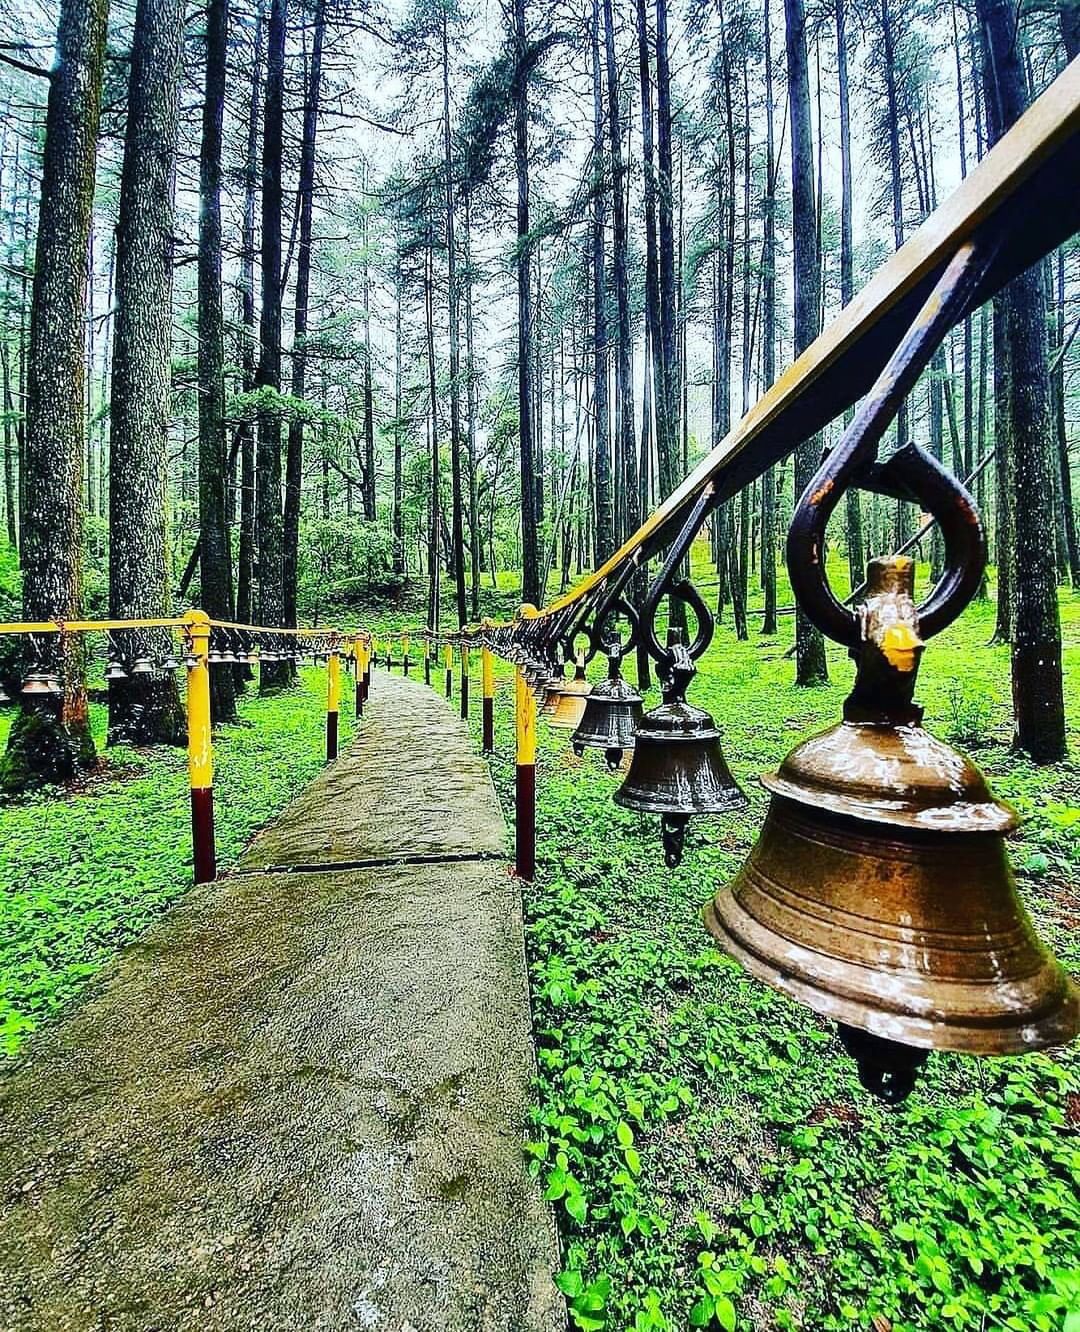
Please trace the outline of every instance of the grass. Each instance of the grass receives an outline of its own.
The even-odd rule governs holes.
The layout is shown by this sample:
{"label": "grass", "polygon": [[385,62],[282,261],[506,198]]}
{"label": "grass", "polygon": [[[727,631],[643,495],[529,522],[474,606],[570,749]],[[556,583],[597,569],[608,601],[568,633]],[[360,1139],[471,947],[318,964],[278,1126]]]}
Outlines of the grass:
{"label": "grass", "polygon": [[[834,721],[853,674],[841,651],[830,652],[831,684],[800,691],[784,653],[794,629],[787,619],[778,638],[740,642],[722,625],[690,695],[723,726],[727,757],[752,801],[743,815],[692,823],[685,860],[674,873],[663,868],[657,824],[611,804],[616,782],[596,755],[574,758],[563,734],[540,728],[538,876],[523,892],[539,1074],[527,1152],[558,1217],[564,1245],[563,1287],[575,1326],[585,1332],[684,1328],[912,1331],[927,1329],[1014,1329],[1018,1332],[1075,1332],[1080,1326],[1080,1058],[1077,1048],[1007,1061],[934,1055],[911,1099],[900,1109],[885,1108],[863,1092],[828,1023],[756,982],[714,948],[698,919],[702,903],[740,866],[758,832],[766,801],[754,775],[775,765],[801,737]],[[925,655],[918,692],[931,729],[965,746],[1026,820],[1011,845],[1022,894],[1041,931],[1067,965],[1080,972],[1080,770],[1074,761],[1039,769],[1010,752],[1008,648],[987,646],[995,618],[990,603],[975,604]],[[1071,754],[1080,755],[1080,598],[1063,596]],[[512,686],[504,672],[499,679],[497,748],[512,754]],[[512,768],[496,762],[494,772],[507,808],[512,804]]]}
{"label": "grass", "polygon": [[[48,792],[0,804],[0,1061],[19,1054],[32,1030],[81,998],[104,965],[174,903],[192,884],[191,836],[185,751],[172,748],[104,750],[106,708],[93,704],[92,723],[105,763],[102,770],[62,793]],[[272,697],[243,696],[238,723],[219,728],[215,736],[215,810],[219,866],[228,867],[253,834],[317,773],[323,764],[325,673],[305,669],[297,687]],[[342,744],[351,733],[351,708],[342,709]],[[10,725],[10,710],[0,725],[0,745]]]}

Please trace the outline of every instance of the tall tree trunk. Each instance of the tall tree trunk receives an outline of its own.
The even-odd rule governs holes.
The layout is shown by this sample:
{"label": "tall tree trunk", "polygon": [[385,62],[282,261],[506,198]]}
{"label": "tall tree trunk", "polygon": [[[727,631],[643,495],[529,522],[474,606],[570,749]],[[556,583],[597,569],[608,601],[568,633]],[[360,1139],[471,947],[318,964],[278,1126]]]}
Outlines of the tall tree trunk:
{"label": "tall tree trunk", "polygon": [[[174,216],[172,182],[177,139],[178,83],[184,20],[184,0],[139,0],[135,16],[117,230],[116,315],[111,397],[112,449],[110,484],[109,613],[115,619],[163,617],[169,613],[165,518],[167,447],[171,409],[171,343]],[[172,673],[157,670],[109,682],[109,743],[179,743],[184,733],[178,689]],[[169,645],[160,633],[132,633],[123,635],[129,658],[154,657]]]}
{"label": "tall tree trunk", "polygon": [[[282,189],[283,111],[287,0],[271,0],[267,38],[267,63],[263,123],[261,224],[261,287],[260,344],[256,381],[257,387],[281,393],[282,262]],[[274,405],[267,405],[259,412],[257,469],[258,611],[259,624],[270,627],[284,625],[281,413]],[[261,692],[275,691],[288,681],[291,672],[285,663],[265,663],[260,668]]]}
{"label": "tall tree trunk", "polygon": [[[1011,495],[1015,547],[1007,553],[1014,576],[1013,590],[1012,687],[1016,745],[1038,763],[1058,762],[1066,753],[1059,610],[1054,560],[1053,469],[1044,312],[1038,266],[1016,277],[1004,293],[1005,336],[1008,346],[1010,381],[1010,452],[1007,479]],[[1017,44],[1018,20],[1013,0],[975,0],[982,38],[989,141],[996,142],[1025,110],[1029,96]]]}
{"label": "tall tree trunk", "polygon": [[623,203],[625,183],[619,104],[618,78],[616,72],[612,0],[603,0],[609,136],[611,165],[613,264],[618,326],[616,353],[616,390],[618,403],[619,451],[621,458],[621,540],[625,540],[637,530],[640,522],[631,359],[631,323],[627,257],[626,216]]}
{"label": "tall tree trunk", "polygon": [[[256,342],[255,299],[256,196],[258,177],[259,109],[262,86],[264,0],[256,0],[250,100],[248,106],[247,139],[244,167],[243,211],[240,278],[242,387],[246,394],[255,389]],[[252,422],[246,419],[240,424],[240,521],[237,575],[236,613],[239,622],[250,623],[254,618],[254,577],[256,518],[256,441]]]}
{"label": "tall tree trunk", "polygon": [[433,241],[429,236],[429,243],[425,251],[425,314],[428,384],[430,407],[430,482],[428,528],[428,628],[436,634],[440,627],[440,582],[439,529],[441,515],[440,468],[438,433],[438,408],[434,344]]}
{"label": "tall tree trunk", "polygon": [[395,239],[395,265],[394,284],[395,306],[395,360],[393,450],[393,487],[391,520],[393,549],[392,556],[394,574],[404,577],[405,571],[405,558],[403,502],[402,378],[402,271],[400,234]]}
{"label": "tall tree trunk", "polygon": [[[528,82],[523,76],[519,80],[515,104],[514,131],[514,153],[517,187],[516,223],[517,227],[517,254],[516,261],[518,312],[517,345],[522,559],[522,601],[539,606],[543,591],[539,585],[539,556],[536,505],[536,479],[533,443],[532,365],[533,323],[530,279],[528,139]],[[524,65],[527,48],[525,0],[514,0],[513,9],[515,50],[519,67]]]}
{"label": "tall tree trunk", "polygon": [[[44,143],[28,361],[24,456],[22,469],[22,536],[23,612],[26,620],[75,619],[81,608],[82,473],[85,444],[84,379],[84,331],[88,253],[108,7],[107,0],[62,0],[59,11],[56,57],[50,79]],[[55,666],[62,674],[62,696],[24,704],[11,729],[0,771],[0,787],[10,792],[72,777],[78,765],[91,766],[95,752],[88,722],[83,648],[77,635],[42,639],[43,665]]]}
{"label": "tall tree trunk", "polygon": [[657,168],[658,218],[659,317],[660,335],[658,344],[662,367],[656,386],[656,402],[659,487],[662,499],[674,490],[677,480],[678,432],[680,389],[677,372],[676,303],[671,87],[668,38],[667,0],[656,0]]}
{"label": "tall tree trunk", "polygon": [[6,339],[0,345],[2,360],[4,428],[4,483],[6,530],[8,543],[12,550],[16,550],[18,545],[17,452],[18,454],[18,440],[15,425],[15,408],[12,390],[12,377],[9,345]]}
{"label": "tall tree trunk", "polygon": [[480,617],[481,530],[478,487],[479,483],[476,447],[477,393],[474,347],[473,290],[474,277],[472,267],[471,232],[471,198],[466,192],[464,213],[466,282],[465,289],[467,439],[470,500],[470,569],[471,611],[474,621]]}
{"label": "tall tree trunk", "polygon": [[1057,291],[1054,303],[1055,342],[1056,346],[1052,378],[1052,389],[1054,416],[1054,428],[1069,576],[1073,589],[1080,589],[1080,549],[1074,505],[1065,409],[1066,396],[1065,373],[1065,310],[1066,290],[1065,253],[1063,248],[1058,249],[1056,261]]}
{"label": "tall tree trunk", "polygon": [[[881,0],[881,24],[883,44],[883,73],[886,89],[892,218],[895,248],[899,251],[904,241],[903,184],[900,138],[901,117],[897,85],[894,25],[889,0]],[[902,500],[895,502],[895,520],[894,541],[896,548],[901,547],[910,534],[909,509]],[[908,409],[906,400],[901,404],[896,416],[896,449],[904,448],[908,441]]]}
{"label": "tall tree trunk", "polygon": [[[227,76],[228,0],[210,0],[207,11],[204,97],[202,115],[198,273],[198,314],[199,446],[198,469],[200,600],[203,608],[213,618],[229,620],[233,617],[232,574],[227,488],[222,281],[221,203],[223,120]],[[219,668],[211,672],[211,708],[215,721],[231,720],[235,715],[235,673]]]}
{"label": "tall tree trunk", "polygon": [[[304,400],[307,389],[307,339],[309,312],[316,143],[319,121],[326,14],[325,0],[314,0],[312,48],[304,111],[297,200],[299,212],[296,285],[294,303],[291,394],[297,400]],[[285,625],[297,627],[298,565],[304,434],[303,420],[295,417],[289,423],[286,459],[283,522],[283,604]]]}
{"label": "tall tree trunk", "polygon": [[[764,15],[766,126],[766,190],[763,202],[762,374],[765,388],[770,388],[776,377],[776,192],[777,166],[775,142],[770,3],[765,0]],[[776,546],[777,517],[776,506],[776,469],[770,466],[762,476],[761,563],[764,600],[763,635],[777,635]]]}
{"label": "tall tree trunk", "polygon": [[595,427],[595,560],[599,564],[607,560],[615,549],[614,517],[609,442],[609,410],[607,355],[604,174],[605,162],[603,120],[602,77],[600,59],[599,0],[592,0],[592,62],[594,129],[593,142],[592,294],[593,298],[593,367],[594,375],[593,408]]}
{"label": "tall tree trunk", "polygon": [[[842,306],[846,306],[854,296],[853,261],[853,184],[847,38],[846,24],[847,0],[836,0],[835,6],[840,122],[841,179],[842,195],[841,202],[840,293]],[[845,502],[846,540],[851,591],[861,586],[865,575],[865,565],[860,492],[855,486],[847,490]],[[852,419],[853,411],[849,409],[844,415],[845,429]]]}
{"label": "tall tree trunk", "polygon": [[[665,381],[667,370],[662,340],[658,261],[657,218],[657,179],[654,146],[654,124],[650,75],[647,17],[647,0],[636,0],[637,28],[642,121],[644,190],[645,254],[646,363],[651,365],[651,379],[646,372],[646,391],[650,396],[643,423],[642,475],[645,479],[651,445],[645,443],[650,424],[649,413],[654,411],[657,425],[658,488],[665,496],[673,484],[672,447],[670,440],[663,446],[660,441],[660,420],[670,401],[669,389]],[[666,474],[659,459],[666,446],[668,465]],[[648,491],[642,502],[642,512],[648,511]]]}
{"label": "tall tree trunk", "polygon": [[[820,322],[819,311],[820,281],[816,231],[810,101],[803,0],[785,0],[786,36],[791,133],[794,276],[794,352],[797,357],[817,336]],[[799,608],[796,617],[797,684],[814,685],[827,681],[828,675],[823,636]],[[815,435],[800,444],[795,452],[795,491],[802,496],[820,461],[820,435]]]}
{"label": "tall tree trunk", "polygon": [[443,101],[443,136],[448,296],[450,405],[452,563],[454,576],[458,625],[463,627],[468,618],[464,542],[464,510],[462,472],[460,385],[460,321],[455,229],[455,207],[450,115],[450,85],[447,11],[443,9],[441,19]]}

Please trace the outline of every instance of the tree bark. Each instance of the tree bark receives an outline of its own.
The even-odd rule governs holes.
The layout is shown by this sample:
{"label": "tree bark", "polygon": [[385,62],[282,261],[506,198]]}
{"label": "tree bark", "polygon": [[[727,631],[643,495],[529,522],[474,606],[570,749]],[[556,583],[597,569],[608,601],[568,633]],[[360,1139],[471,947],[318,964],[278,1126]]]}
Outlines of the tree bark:
{"label": "tree bark", "polygon": [[659,487],[662,500],[673,491],[677,482],[678,433],[680,390],[677,363],[673,163],[672,158],[672,119],[667,14],[667,0],[656,0],[657,164],[660,351],[662,372],[655,387]]}
{"label": "tree bark", "polygon": [[[533,382],[532,361],[533,329],[529,232],[530,220],[528,157],[528,80],[520,77],[515,102],[514,131],[514,154],[517,188],[516,220],[517,232],[516,274],[517,278],[518,320],[517,336],[520,475],[520,513],[522,544],[522,601],[539,606],[543,594],[539,584],[539,556],[536,507],[536,481],[534,460],[532,406]],[[519,68],[524,66],[527,44],[525,0],[514,0],[513,9],[515,50]]]}
{"label": "tree bark", "polygon": [[[169,612],[165,518],[167,447],[171,408],[171,342],[174,215],[172,185],[178,126],[178,83],[184,20],[184,0],[139,0],[135,16],[117,233],[116,282],[117,307],[111,388],[112,450],[110,477],[109,616],[118,619],[165,617]],[[179,744],[186,733],[173,674],[155,669],[152,674],[132,675],[109,684],[109,742]],[[123,636],[129,664],[140,656],[154,660],[168,648],[168,635],[130,632]]]}
{"label": "tree bark", "polygon": [[468,619],[465,564],[461,434],[460,381],[460,321],[456,247],[454,182],[451,146],[449,50],[447,11],[443,9],[441,19],[443,102],[443,139],[448,293],[450,422],[452,514],[452,557],[458,626],[463,626]]}
{"label": "tree bark", "polygon": [[[793,235],[794,263],[794,352],[797,357],[817,336],[819,325],[820,274],[816,232],[810,102],[803,0],[785,0],[785,23],[791,129]],[[796,616],[796,646],[797,684],[814,685],[826,682],[828,675],[823,636],[800,609]],[[815,435],[800,444],[795,453],[795,490],[801,497],[820,462],[820,435]]]}
{"label": "tree bark", "polygon": [[[762,350],[762,375],[765,389],[770,388],[776,377],[776,190],[777,169],[775,141],[771,39],[770,0],[764,0],[764,42],[766,121],[766,189],[763,201]],[[770,466],[762,476],[761,561],[764,602],[762,635],[774,636],[778,633],[776,577],[776,469]]]}
{"label": "tree bark", "polygon": [[[1038,763],[1056,762],[1066,755],[1066,732],[1062,679],[1061,636],[1054,556],[1053,469],[1044,311],[1038,265],[1013,280],[1003,294],[1004,336],[1008,344],[1009,371],[1010,453],[1006,480],[1010,492],[1015,546],[1006,552],[1013,574],[1012,687],[1016,746]],[[989,143],[995,143],[1027,108],[1027,83],[1017,47],[1018,20],[1013,0],[976,0],[982,43]]]}
{"label": "tree bark", "polygon": [[[84,347],[88,254],[108,8],[107,0],[62,0],[59,11],[56,58],[49,82],[31,315],[22,487],[22,540],[23,612],[29,621],[77,618],[81,605],[82,486],[86,423],[84,408]],[[41,640],[42,663],[61,671],[63,695],[24,704],[9,733],[8,747],[0,767],[0,787],[9,793],[72,777],[79,766],[91,766],[95,756],[88,721],[83,648],[78,636],[64,635]]]}
{"label": "tree bark", "polygon": [[[232,576],[227,485],[223,325],[221,204],[223,117],[227,77],[228,0],[210,0],[207,10],[205,76],[200,163],[200,193],[198,283],[199,460],[198,465],[200,590],[202,607],[212,618],[233,619]],[[211,709],[215,721],[231,720],[236,714],[234,673],[220,668],[211,672]]]}
{"label": "tree bark", "polygon": [[[846,306],[854,296],[853,259],[853,183],[847,37],[846,22],[847,0],[836,0],[835,11],[839,96],[841,166],[841,232],[840,265],[841,305]],[[860,491],[855,487],[849,487],[845,499],[846,539],[850,585],[852,592],[864,582],[865,568]],[[845,429],[852,419],[853,411],[849,409],[844,415]]]}
{"label": "tree bark", "polygon": [[601,61],[599,0],[593,0],[591,41],[592,45],[593,129],[592,293],[593,299],[593,364],[594,384],[593,397],[595,464],[595,558],[598,565],[608,559],[615,549],[611,458],[609,440],[609,409],[607,354],[605,235],[604,171],[605,163]]}
{"label": "tree bark", "polygon": [[[303,120],[298,191],[299,215],[292,362],[291,394],[295,399],[304,400],[307,392],[307,340],[309,313],[316,147],[319,120],[322,79],[322,60],[326,21],[326,0],[314,0],[312,49]],[[299,537],[303,468],[304,422],[295,416],[289,423],[286,458],[283,522],[283,604],[285,625],[297,627]]]}
{"label": "tree bark", "polygon": [[[282,261],[282,179],[284,78],[287,0],[271,0],[267,37],[267,64],[263,124],[261,230],[261,289],[260,346],[255,386],[279,395],[281,387]],[[284,626],[281,413],[271,401],[259,411],[257,464],[258,620],[262,626]],[[290,672],[286,663],[264,663],[260,668],[260,691],[266,693],[278,689],[289,680]]]}

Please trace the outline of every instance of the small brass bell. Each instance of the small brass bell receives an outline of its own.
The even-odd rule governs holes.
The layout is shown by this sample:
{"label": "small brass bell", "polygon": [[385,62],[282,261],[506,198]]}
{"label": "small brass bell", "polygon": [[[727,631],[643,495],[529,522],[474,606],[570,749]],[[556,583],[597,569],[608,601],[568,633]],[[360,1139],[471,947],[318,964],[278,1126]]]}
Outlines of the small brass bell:
{"label": "small brass bell", "polygon": [[149,656],[144,655],[140,655],[133,662],[130,673],[132,677],[153,675],[154,670],[153,662]]}
{"label": "small brass bell", "polygon": [[602,748],[605,752],[605,758],[610,771],[616,771],[625,750],[634,748],[636,729],[641,720],[643,700],[634,688],[621,677],[619,651],[615,649],[609,653],[609,676],[594,686],[586,698],[583,714],[571,741],[574,752],[580,757],[586,748]]}
{"label": "small brass bell", "polygon": [[581,721],[585,710],[586,700],[593,686],[586,678],[583,659],[576,663],[574,677],[569,680],[563,679],[550,691],[545,708],[545,717],[551,728],[575,730]]}
{"label": "small brass bell", "polygon": [[638,727],[631,766],[614,799],[617,804],[644,813],[661,815],[665,862],[669,868],[676,868],[682,859],[687,824],[692,815],[727,813],[748,803],[731,774],[720,748],[720,735],[709,713],[686,703],[685,692],[696,671],[685,645],[676,645],[675,656],[664,687],[662,704],[645,715]]}
{"label": "small brass bell", "polygon": [[1080,994],[1041,941],[1015,891],[1003,837],[1018,824],[1014,811],[994,798],[974,764],[921,728],[922,710],[910,701],[923,645],[917,634],[913,562],[897,557],[871,561],[856,682],[841,723],[797,746],[775,773],[761,779],[773,796],[764,826],[744,868],[704,911],[706,923],[721,945],[760,979],[839,1023],[841,1041],[856,1059],[864,1086],[891,1103],[904,1100],[928,1051],[936,1049],[983,1055],[1016,1054],[1062,1044],[1080,1031]]}
{"label": "small brass bell", "polygon": [[32,697],[54,697],[62,694],[63,690],[59,675],[55,671],[39,669],[27,673],[20,693],[25,696]]}
{"label": "small brass bell", "polygon": [[128,674],[121,659],[117,657],[113,657],[108,662],[104,674],[104,679],[108,682],[126,679]]}

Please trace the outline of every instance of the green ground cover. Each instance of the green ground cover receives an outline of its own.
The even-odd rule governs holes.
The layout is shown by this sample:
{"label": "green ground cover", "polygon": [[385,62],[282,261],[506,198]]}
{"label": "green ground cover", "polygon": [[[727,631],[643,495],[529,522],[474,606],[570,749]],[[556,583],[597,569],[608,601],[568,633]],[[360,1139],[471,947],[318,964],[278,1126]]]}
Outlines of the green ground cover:
{"label": "green ground cover", "polygon": [[[540,726],[538,876],[524,894],[539,1075],[528,1154],[557,1213],[564,1241],[563,1287],[579,1329],[841,1329],[905,1332],[920,1329],[1080,1330],[1080,1049],[996,1062],[935,1055],[910,1100],[898,1110],[881,1106],[862,1090],[829,1025],[753,980],[714,948],[699,921],[700,905],[738,868],[758,832],[766,801],[754,775],[771,767],[804,735],[833,722],[852,678],[851,663],[834,651],[828,688],[794,688],[789,618],[776,639],[737,640],[721,626],[690,697],[713,712],[724,730],[726,754],[752,802],[737,818],[692,822],[685,859],[674,873],[663,866],[657,824],[611,804],[616,782],[596,755],[574,758],[565,735]],[[925,654],[918,693],[930,728],[968,749],[1027,820],[1011,846],[1023,896],[1044,934],[1070,968],[1080,973],[1080,597],[1063,597],[1072,761],[1040,770],[1009,753],[1008,648],[986,646],[994,625],[991,604],[977,604]],[[497,746],[504,760],[513,755],[511,681],[500,671]],[[498,759],[492,767],[508,810],[512,801],[512,766]]]}
{"label": "green ground cover", "polygon": [[[0,1060],[17,1054],[34,1028],[82,996],[102,967],[191,886],[191,835],[185,750],[104,748],[105,707],[92,705],[92,722],[106,765],[73,788],[0,803]],[[325,672],[307,669],[296,687],[269,699],[250,694],[241,699],[239,723],[217,729],[215,737],[215,804],[219,865],[226,868],[256,831],[321,769],[324,754]],[[342,743],[352,733],[351,707],[341,713]],[[0,744],[5,743],[12,709],[0,721]]]}

